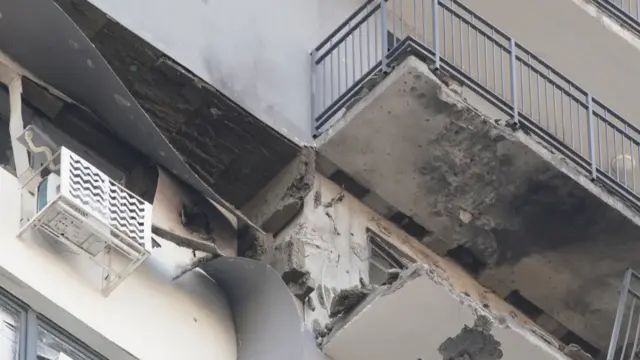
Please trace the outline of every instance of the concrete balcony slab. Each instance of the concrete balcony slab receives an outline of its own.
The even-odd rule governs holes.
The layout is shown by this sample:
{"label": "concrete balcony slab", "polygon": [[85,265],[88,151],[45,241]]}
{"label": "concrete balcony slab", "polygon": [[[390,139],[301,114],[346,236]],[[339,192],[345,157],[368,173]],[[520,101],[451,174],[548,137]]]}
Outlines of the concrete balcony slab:
{"label": "concrete balcony slab", "polygon": [[443,255],[461,246],[473,257],[473,273],[491,289],[505,297],[514,289],[598,349],[606,350],[617,299],[617,287],[625,268],[637,261],[632,256],[640,247],[635,235],[640,221],[635,210],[592,181],[587,174],[526,132],[515,128],[494,107],[465,89],[453,92],[418,59],[409,57],[358,102],[348,107],[334,126],[319,138],[319,152],[341,171],[425,228],[423,243]]}

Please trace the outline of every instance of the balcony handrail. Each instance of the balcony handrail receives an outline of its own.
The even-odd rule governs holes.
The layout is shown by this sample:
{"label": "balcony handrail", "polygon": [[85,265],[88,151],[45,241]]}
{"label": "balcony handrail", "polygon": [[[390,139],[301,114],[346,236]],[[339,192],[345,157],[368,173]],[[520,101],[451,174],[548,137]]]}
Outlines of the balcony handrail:
{"label": "balcony handrail", "polygon": [[447,73],[498,108],[516,124],[564,155],[570,161],[589,174],[591,178],[615,192],[638,210],[640,206],[640,130],[575,83],[503,32],[456,0],[370,0],[364,4],[311,52],[311,107],[314,136],[320,135],[338,113],[357,97],[362,95],[370,81],[374,82],[407,52],[424,60],[434,68]]}
{"label": "balcony handrail", "polygon": [[636,35],[640,36],[640,0],[592,0],[595,5],[602,10],[635,33]]}
{"label": "balcony handrail", "polygon": [[640,295],[637,290],[640,277],[633,269],[628,268],[625,273],[620,289],[620,293],[618,301],[612,334],[606,359],[609,360],[635,360],[640,350],[639,344],[640,332]]}

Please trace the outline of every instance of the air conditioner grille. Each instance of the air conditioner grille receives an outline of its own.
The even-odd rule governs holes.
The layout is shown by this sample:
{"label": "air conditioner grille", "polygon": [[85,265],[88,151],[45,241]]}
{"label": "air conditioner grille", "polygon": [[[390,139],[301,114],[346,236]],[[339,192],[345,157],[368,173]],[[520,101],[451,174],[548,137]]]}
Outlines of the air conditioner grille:
{"label": "air conditioner grille", "polygon": [[79,157],[71,153],[69,167],[70,171],[69,190],[71,197],[89,208],[97,215],[101,217],[109,226],[142,245],[145,245],[145,218],[147,209],[144,202],[127,191],[114,181],[87,162]]}

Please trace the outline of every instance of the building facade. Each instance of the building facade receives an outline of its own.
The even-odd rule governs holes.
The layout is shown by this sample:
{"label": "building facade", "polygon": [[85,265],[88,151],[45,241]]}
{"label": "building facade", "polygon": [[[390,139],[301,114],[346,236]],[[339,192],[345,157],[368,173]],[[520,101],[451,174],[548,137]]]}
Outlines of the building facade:
{"label": "building facade", "polygon": [[634,59],[640,58],[640,25],[636,2],[590,1],[350,0],[188,1],[0,0],[0,120],[3,149],[0,156],[0,233],[0,360],[71,359],[316,359],[320,360],[389,359],[635,359],[640,326],[634,289],[640,244],[634,237],[640,223],[640,131],[635,120]]}

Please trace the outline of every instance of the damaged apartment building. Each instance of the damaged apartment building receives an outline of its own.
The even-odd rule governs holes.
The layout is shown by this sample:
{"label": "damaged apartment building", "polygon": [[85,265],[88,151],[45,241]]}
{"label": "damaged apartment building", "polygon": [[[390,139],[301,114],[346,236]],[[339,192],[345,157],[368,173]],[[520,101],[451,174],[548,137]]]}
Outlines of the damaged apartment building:
{"label": "damaged apartment building", "polygon": [[435,360],[559,359],[634,360],[640,357],[639,275],[640,254],[640,136],[634,75],[640,59],[640,14],[635,1],[583,0],[289,0],[249,1],[189,0],[0,0],[0,200],[0,360],[176,359],[265,360]]}

